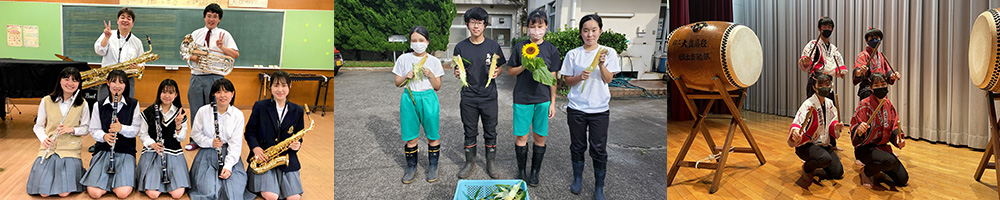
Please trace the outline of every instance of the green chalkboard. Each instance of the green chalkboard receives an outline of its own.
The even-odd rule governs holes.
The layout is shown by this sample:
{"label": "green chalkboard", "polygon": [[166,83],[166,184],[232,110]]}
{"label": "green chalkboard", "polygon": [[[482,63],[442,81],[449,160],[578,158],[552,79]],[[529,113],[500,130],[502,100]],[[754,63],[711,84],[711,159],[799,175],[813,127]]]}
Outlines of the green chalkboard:
{"label": "green chalkboard", "polygon": [[[233,9],[224,9],[223,18],[218,27],[230,31],[240,50],[240,56],[236,61],[235,66],[246,67],[257,65],[280,65],[281,61],[284,20],[285,11]],[[135,24],[132,33],[144,40],[146,35],[150,37],[153,47],[153,53],[159,54],[159,60],[147,64],[154,65],[177,65],[186,66],[186,62],[180,57],[179,49],[182,38],[196,29],[204,27],[203,8],[136,7],[132,7],[135,14]],[[122,6],[90,5],[76,5],[64,4],[62,8],[63,36],[63,51],[65,55],[73,59],[93,63],[100,63],[102,58],[95,53],[93,46],[102,33],[103,29],[102,20],[116,20],[118,11]],[[145,40],[144,47],[149,50]]]}

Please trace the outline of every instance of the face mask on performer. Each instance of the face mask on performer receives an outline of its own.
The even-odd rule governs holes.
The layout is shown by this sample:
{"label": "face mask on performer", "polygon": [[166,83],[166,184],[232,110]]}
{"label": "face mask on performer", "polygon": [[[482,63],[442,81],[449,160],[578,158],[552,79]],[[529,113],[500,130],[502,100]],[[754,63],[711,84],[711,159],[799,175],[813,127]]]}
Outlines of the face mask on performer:
{"label": "face mask on performer", "polygon": [[888,92],[888,85],[882,73],[875,73],[870,76],[871,83],[872,83],[871,87],[873,92],[873,95],[879,99],[883,99],[887,96]]}
{"label": "face mask on performer", "polygon": [[876,48],[876,47],[881,40],[877,38],[874,38],[868,41],[868,46],[872,48]]}

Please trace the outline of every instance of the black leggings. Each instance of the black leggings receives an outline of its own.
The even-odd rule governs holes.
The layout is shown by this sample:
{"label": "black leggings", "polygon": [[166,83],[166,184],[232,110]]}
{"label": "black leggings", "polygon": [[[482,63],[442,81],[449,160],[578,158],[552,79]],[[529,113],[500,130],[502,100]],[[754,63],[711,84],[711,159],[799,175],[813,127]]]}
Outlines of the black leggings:
{"label": "black leggings", "polygon": [[899,186],[906,186],[909,178],[908,173],[905,168],[895,155],[875,148],[874,145],[859,146],[855,150],[855,157],[865,164],[864,169],[864,175],[870,177],[882,172],[886,174],[890,178]]}
{"label": "black leggings", "polygon": [[834,151],[832,147],[821,147],[811,142],[795,148],[796,155],[801,159],[806,161],[803,165],[803,170],[808,173],[815,171],[817,169],[822,169],[827,173],[820,178],[825,179],[843,179],[843,167],[839,157]]}

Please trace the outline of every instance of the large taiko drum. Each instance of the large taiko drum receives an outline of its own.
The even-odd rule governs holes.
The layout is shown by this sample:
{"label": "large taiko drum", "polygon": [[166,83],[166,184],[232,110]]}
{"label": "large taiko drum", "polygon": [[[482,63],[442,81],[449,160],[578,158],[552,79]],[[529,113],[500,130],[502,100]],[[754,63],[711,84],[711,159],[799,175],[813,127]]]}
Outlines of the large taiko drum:
{"label": "large taiko drum", "polygon": [[668,75],[674,78],[680,78],[688,88],[705,91],[718,91],[713,79],[717,77],[723,81],[723,91],[730,91],[748,87],[756,83],[761,73],[763,61],[761,45],[757,36],[750,28],[729,22],[715,21],[705,21],[686,25],[675,30],[668,37],[667,51]]}
{"label": "large taiko drum", "polygon": [[997,9],[991,9],[980,14],[976,19],[972,27],[969,46],[969,68],[970,78],[973,84],[982,89],[994,92],[1000,92],[1000,84],[997,84],[1000,78],[1000,11]]}

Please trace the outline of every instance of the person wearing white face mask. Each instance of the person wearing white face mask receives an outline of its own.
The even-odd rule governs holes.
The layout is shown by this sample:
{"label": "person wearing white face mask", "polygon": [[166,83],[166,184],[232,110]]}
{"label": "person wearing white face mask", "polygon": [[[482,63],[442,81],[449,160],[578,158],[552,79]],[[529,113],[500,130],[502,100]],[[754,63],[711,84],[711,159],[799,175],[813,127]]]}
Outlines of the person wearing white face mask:
{"label": "person wearing white face mask", "polygon": [[[510,67],[508,71],[511,76],[516,76],[517,80],[513,92],[513,133],[516,137],[515,146],[518,174],[516,178],[525,180],[529,186],[536,186],[539,182],[539,172],[546,148],[545,141],[548,131],[549,119],[555,115],[556,109],[554,104],[557,86],[554,81],[546,81],[549,85],[540,82],[534,78],[535,73],[542,73],[551,74],[553,80],[562,63],[558,49],[552,44],[545,42],[543,38],[548,27],[545,11],[536,10],[527,15],[529,39],[515,44],[508,63]],[[529,132],[533,138],[532,163],[530,174],[525,172],[527,163],[528,151],[527,142]],[[542,62],[538,62],[537,58],[541,58]],[[531,67],[525,65],[537,65]],[[543,63],[543,66],[536,66]]]}
{"label": "person wearing white face mask", "polygon": [[441,78],[444,74],[443,68],[439,59],[426,53],[429,43],[429,34],[426,28],[422,26],[412,28],[409,35],[411,48],[415,52],[400,55],[396,61],[392,71],[395,75],[395,86],[405,88],[400,100],[400,123],[401,139],[405,142],[404,153],[407,163],[402,181],[405,184],[412,183],[416,175],[417,155],[418,149],[417,145],[421,127],[422,125],[428,142],[428,158],[429,164],[426,177],[427,182],[433,182],[437,180],[436,170],[440,147],[439,138],[439,118],[440,105],[436,92],[441,86]]}

